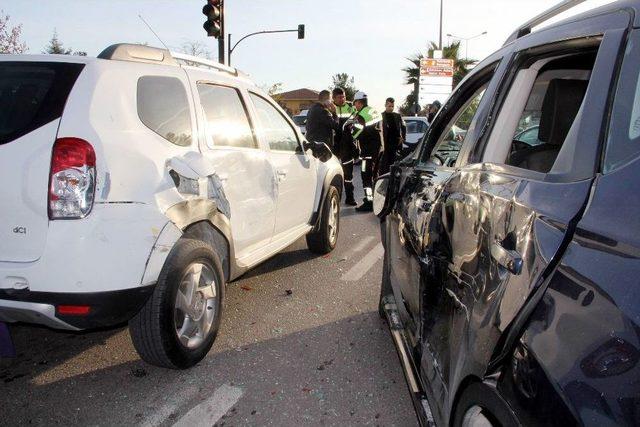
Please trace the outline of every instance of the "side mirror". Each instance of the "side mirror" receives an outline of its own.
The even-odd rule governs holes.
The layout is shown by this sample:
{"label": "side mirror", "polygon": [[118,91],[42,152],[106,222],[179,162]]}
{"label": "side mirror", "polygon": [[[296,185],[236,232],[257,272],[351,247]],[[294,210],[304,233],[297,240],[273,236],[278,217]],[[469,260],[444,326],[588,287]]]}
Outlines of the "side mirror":
{"label": "side mirror", "polygon": [[376,182],[374,187],[373,198],[373,213],[377,216],[381,218],[385,216],[388,213],[386,208],[387,202],[387,195],[389,184],[389,179],[390,175],[386,174],[379,178]]}
{"label": "side mirror", "polygon": [[330,149],[325,143],[319,142],[313,142],[305,141],[303,145],[305,150],[310,149],[314,157],[318,158],[318,159],[324,163],[330,160],[333,154]]}

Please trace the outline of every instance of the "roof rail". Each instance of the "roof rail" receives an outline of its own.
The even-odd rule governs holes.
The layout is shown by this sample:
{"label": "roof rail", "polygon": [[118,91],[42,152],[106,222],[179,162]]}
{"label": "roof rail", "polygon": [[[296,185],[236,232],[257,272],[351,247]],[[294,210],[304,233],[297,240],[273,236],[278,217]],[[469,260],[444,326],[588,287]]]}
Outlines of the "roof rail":
{"label": "roof rail", "polygon": [[101,59],[129,61],[161,64],[177,66],[178,64],[168,50],[136,44],[121,43],[112,45],[103,50],[97,57]]}
{"label": "roof rail", "polygon": [[180,63],[192,66],[209,68],[229,73],[235,76],[239,76],[240,74],[236,68],[227,66],[213,61],[190,55],[180,53],[176,52],[170,52],[171,56],[175,59]]}
{"label": "roof rail", "polygon": [[533,27],[537,26],[574,7],[584,2],[586,0],[564,0],[523,24],[513,33],[509,37],[505,42],[504,46],[518,39],[531,33]]}

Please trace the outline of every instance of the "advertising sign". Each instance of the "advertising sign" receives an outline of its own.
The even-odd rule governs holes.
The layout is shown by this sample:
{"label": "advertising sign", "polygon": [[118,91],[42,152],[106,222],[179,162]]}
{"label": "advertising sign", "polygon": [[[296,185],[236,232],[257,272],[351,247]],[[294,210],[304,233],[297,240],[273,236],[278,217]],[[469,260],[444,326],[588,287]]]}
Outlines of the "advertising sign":
{"label": "advertising sign", "polygon": [[419,102],[422,107],[437,100],[443,103],[450,94],[452,90],[454,69],[454,61],[451,59],[445,59],[423,58],[420,63],[419,92]]}

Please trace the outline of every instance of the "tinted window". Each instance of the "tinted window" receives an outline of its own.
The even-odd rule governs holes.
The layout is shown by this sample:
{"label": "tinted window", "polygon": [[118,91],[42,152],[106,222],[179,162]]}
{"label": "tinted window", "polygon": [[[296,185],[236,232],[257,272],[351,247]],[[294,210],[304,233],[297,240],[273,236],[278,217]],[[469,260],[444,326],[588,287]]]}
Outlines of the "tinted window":
{"label": "tinted window", "polygon": [[297,151],[299,146],[295,132],[289,123],[270,103],[261,97],[251,93],[250,95],[256,109],[258,118],[259,131],[264,139],[269,142],[269,146],[272,150],[287,151]]}
{"label": "tinted window", "polygon": [[61,116],[68,96],[84,64],[59,63],[13,62],[0,62],[0,144],[8,143],[40,127]]}
{"label": "tinted window", "polygon": [[207,121],[207,133],[211,136],[207,141],[207,145],[237,147],[256,148],[257,144],[253,135],[245,107],[237,90],[233,88],[208,84],[198,84],[198,90],[202,107]]}
{"label": "tinted window", "polygon": [[138,79],[137,98],[137,104],[138,114],[142,122],[149,128],[165,139],[177,145],[184,146],[190,145],[192,140],[192,127],[190,111],[186,90],[182,82],[178,79],[173,77],[145,76]]}
{"label": "tinted window", "polygon": [[606,152],[604,168],[605,173],[614,169],[626,163],[640,153],[640,34],[636,31],[630,39],[625,53],[625,57],[615,99]]}

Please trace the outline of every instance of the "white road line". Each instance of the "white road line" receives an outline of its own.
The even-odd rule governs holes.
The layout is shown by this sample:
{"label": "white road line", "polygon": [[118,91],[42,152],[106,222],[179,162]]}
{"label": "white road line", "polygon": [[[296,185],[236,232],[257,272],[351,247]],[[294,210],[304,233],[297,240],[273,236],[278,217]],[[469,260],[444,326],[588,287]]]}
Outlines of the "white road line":
{"label": "white road line", "polygon": [[358,281],[365,274],[382,258],[384,253],[384,249],[381,242],[379,243],[371,250],[355,265],[342,276],[340,280],[347,281]]}
{"label": "white road line", "polygon": [[212,426],[236,404],[243,394],[242,388],[232,386],[225,384],[220,387],[214,392],[213,396],[194,407],[175,423],[173,427],[189,427]]}
{"label": "white road line", "polygon": [[374,236],[366,236],[356,245],[351,249],[348,251],[348,255],[352,255],[357,253],[361,251],[366,247],[368,246],[370,242],[374,240]]}

